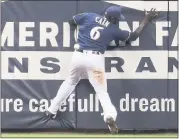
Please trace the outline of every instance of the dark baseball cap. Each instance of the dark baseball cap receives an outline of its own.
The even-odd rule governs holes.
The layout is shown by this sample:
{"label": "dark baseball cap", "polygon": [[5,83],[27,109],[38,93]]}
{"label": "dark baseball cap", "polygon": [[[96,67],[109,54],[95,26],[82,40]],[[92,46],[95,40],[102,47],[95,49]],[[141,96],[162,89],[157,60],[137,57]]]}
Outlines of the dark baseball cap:
{"label": "dark baseball cap", "polygon": [[121,6],[109,6],[111,7],[107,8],[105,14],[108,14],[106,15],[111,16],[117,18],[118,20],[122,19],[123,20],[126,18],[121,14],[122,8]]}

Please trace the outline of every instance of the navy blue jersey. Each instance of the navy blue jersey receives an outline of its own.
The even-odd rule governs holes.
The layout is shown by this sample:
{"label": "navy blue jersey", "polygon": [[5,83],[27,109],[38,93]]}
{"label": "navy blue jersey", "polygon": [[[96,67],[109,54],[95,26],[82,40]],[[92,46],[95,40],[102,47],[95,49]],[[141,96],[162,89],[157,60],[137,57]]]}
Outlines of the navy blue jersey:
{"label": "navy blue jersey", "polygon": [[100,52],[104,53],[107,47],[111,41],[116,40],[126,41],[129,37],[130,36],[130,32],[119,29],[118,25],[113,24],[108,21],[107,20],[106,18],[100,15],[93,13],[84,13],[80,14],[73,16],[74,22],[78,25],[77,30],[77,42],[80,46],[81,49],[88,50],[100,51]]}

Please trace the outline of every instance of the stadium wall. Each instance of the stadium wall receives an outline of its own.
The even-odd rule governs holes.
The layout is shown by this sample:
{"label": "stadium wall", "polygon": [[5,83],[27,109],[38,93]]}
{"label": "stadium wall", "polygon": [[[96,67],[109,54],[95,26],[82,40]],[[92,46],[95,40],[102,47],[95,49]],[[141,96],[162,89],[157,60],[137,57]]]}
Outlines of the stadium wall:
{"label": "stadium wall", "polygon": [[123,42],[118,42],[122,46],[112,51],[105,52],[105,69],[108,81],[108,91],[113,103],[116,107],[118,112],[117,123],[121,130],[142,130],[177,129],[178,91],[178,80],[177,29],[178,25],[177,14],[177,5],[175,1],[168,2],[168,1],[153,2],[147,1],[112,1],[50,1],[6,1],[1,4],[1,65],[1,97],[1,121],[3,130],[9,129],[12,130],[25,129],[23,130],[42,129],[107,129],[102,117],[102,110],[93,88],[85,77],[80,82],[75,90],[68,98],[59,109],[57,118],[49,122],[43,121],[44,112],[56,94],[59,87],[67,75],[70,59],[74,50],[75,38],[75,33],[70,28],[68,21],[73,15],[84,12],[93,12],[103,14],[106,8],[110,5],[116,4],[123,6],[123,13],[125,20],[119,23],[119,28],[133,31],[137,28],[144,15],[143,9],[149,9],[154,6],[161,13],[155,22],[150,23],[138,39],[130,45],[126,46]]}

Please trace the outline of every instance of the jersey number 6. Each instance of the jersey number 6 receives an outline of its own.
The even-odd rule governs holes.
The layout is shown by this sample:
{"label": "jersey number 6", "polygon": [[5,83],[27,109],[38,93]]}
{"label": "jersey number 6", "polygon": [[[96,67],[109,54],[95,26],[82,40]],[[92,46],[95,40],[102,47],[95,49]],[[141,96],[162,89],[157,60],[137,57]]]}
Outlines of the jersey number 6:
{"label": "jersey number 6", "polygon": [[95,40],[99,39],[100,35],[99,29],[100,30],[105,29],[102,27],[97,26],[97,27],[92,28],[91,33],[90,31],[90,35],[91,39]]}

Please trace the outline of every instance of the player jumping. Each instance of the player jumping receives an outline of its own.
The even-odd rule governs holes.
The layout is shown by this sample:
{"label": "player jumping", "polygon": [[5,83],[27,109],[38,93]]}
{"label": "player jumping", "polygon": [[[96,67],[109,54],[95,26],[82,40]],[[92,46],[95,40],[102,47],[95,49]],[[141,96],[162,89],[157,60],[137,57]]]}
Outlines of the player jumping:
{"label": "player jumping", "polygon": [[124,17],[121,13],[121,6],[110,6],[106,11],[103,16],[93,13],[84,13],[73,16],[73,19],[69,21],[69,23],[73,29],[77,28],[78,30],[77,41],[79,48],[74,51],[71,62],[68,76],[62,84],[59,89],[56,96],[52,101],[50,106],[45,113],[48,118],[55,118],[58,109],[62,102],[67,99],[67,98],[73,91],[80,80],[83,73],[87,73],[86,74],[95,91],[103,109],[104,121],[108,126],[111,133],[118,133],[118,129],[116,123],[115,123],[117,115],[116,109],[112,103],[107,90],[107,83],[105,75],[104,55],[103,55],[109,43],[114,40],[129,42],[134,41],[139,37],[139,35],[147,24],[148,23],[155,18],[158,14],[153,8],[149,12],[145,12],[145,16],[139,27],[133,32],[131,32],[119,29],[117,23]]}

